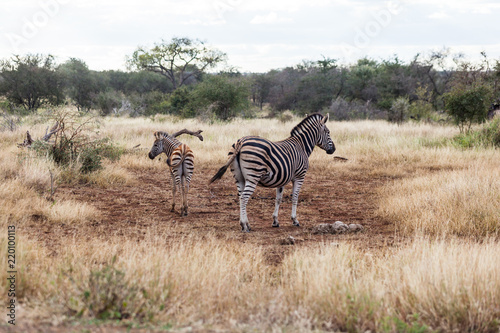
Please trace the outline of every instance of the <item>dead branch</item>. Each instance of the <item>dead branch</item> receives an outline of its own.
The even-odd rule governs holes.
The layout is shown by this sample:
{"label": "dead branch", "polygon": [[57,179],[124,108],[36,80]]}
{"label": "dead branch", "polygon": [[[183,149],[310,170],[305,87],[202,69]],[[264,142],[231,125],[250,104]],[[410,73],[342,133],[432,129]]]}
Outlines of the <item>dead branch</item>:
{"label": "dead branch", "polygon": [[48,132],[48,128],[47,126],[46,133],[42,139],[42,140],[47,142],[53,134],[54,135],[58,130],[59,132],[60,127],[59,126],[59,122],[56,121],[56,122],[52,128],[51,127],[50,132]]}
{"label": "dead branch", "polygon": [[200,133],[203,131],[201,130],[199,130],[195,132],[194,131],[190,131],[186,129],[184,129],[177,132],[170,136],[175,137],[176,137],[183,134],[187,134],[198,137],[200,141],[203,141],[203,137]]}
{"label": "dead branch", "polygon": [[334,160],[340,162],[346,162],[349,160],[346,158],[338,156],[334,156]]}
{"label": "dead branch", "polygon": [[33,139],[32,139],[30,134],[28,130],[26,133],[26,139],[23,141],[24,142],[16,145],[20,148],[25,147],[30,147],[33,142]]}

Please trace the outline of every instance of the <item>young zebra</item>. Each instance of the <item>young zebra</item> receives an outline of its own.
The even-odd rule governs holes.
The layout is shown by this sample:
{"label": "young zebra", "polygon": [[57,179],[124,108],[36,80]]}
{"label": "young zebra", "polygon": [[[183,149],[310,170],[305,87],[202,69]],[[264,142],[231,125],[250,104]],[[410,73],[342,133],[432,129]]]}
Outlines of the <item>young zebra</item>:
{"label": "young zebra", "polygon": [[150,159],[153,159],[161,153],[165,153],[167,156],[167,163],[171,171],[172,183],[172,206],[171,211],[173,212],[175,208],[175,198],[177,185],[180,189],[182,203],[180,215],[183,216],[187,216],[188,212],[187,195],[194,168],[194,155],[191,149],[187,145],[182,143],[172,136],[165,132],[158,131],[154,133],[155,141],[148,155]]}
{"label": "young zebra", "polygon": [[249,232],[250,228],[246,210],[247,204],[257,185],[265,187],[277,188],[275,209],[273,215],[273,227],[279,227],[278,216],[279,207],[282,199],[284,186],[291,181],[293,185],[292,206],[291,218],[294,226],[300,226],[296,216],[296,212],[299,193],[309,166],[308,159],[316,145],[323,149],[329,154],[333,154],[335,147],[330,137],[330,132],[326,126],[329,116],[322,116],[318,112],[307,117],[292,130],[290,137],[282,141],[274,142],[255,136],[249,136],[239,139],[232,147],[229,153],[229,158],[227,162],[210,181],[209,184],[221,178],[231,164],[231,170],[236,180],[240,202],[240,222],[243,232]]}

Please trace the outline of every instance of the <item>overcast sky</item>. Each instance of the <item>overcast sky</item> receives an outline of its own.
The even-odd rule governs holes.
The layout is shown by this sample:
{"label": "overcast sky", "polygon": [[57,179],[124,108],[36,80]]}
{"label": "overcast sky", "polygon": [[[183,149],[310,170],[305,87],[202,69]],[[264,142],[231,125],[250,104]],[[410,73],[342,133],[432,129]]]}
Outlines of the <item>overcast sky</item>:
{"label": "overcast sky", "polygon": [[187,37],[199,39],[227,54],[229,64],[244,72],[262,72],[297,64],[304,60],[316,60],[328,57],[349,64],[364,56],[378,60],[391,58],[395,55],[408,62],[418,53],[425,54],[448,47],[454,52],[462,52],[470,59],[479,58],[480,51],[485,51],[490,58],[500,59],[500,2],[492,0],[408,0],[378,1],[316,0],[178,0],[0,0],[0,58],[7,58],[14,54],[39,53],[56,55],[58,64],[72,57],[82,59],[93,70],[125,69],[125,57],[133,52],[139,45],[147,47],[163,40],[169,41],[173,37]]}

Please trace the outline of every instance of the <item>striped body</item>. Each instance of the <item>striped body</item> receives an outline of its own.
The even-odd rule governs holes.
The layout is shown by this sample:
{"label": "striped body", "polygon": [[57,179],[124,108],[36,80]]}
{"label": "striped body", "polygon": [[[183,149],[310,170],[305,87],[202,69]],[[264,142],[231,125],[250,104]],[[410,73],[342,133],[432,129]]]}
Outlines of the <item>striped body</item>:
{"label": "striped body", "polygon": [[180,189],[182,201],[181,212],[181,216],[186,216],[188,212],[187,195],[194,168],[194,155],[191,149],[187,145],[182,143],[175,138],[164,132],[155,132],[155,137],[156,139],[149,153],[149,157],[152,159],[164,152],[167,156],[167,163],[171,172],[172,182],[172,190],[173,194],[171,211],[174,211],[175,207],[175,197],[177,187],[181,188]]}
{"label": "striped body", "polygon": [[210,183],[222,177],[229,165],[235,178],[240,200],[240,222],[243,231],[250,231],[246,210],[246,206],[250,197],[258,186],[277,188],[276,194],[276,204],[273,216],[273,227],[279,227],[278,216],[279,206],[281,202],[284,186],[291,182],[293,186],[292,205],[292,220],[294,225],[299,225],[296,215],[296,210],[299,193],[309,166],[308,159],[316,145],[331,154],[335,151],[335,147],[330,137],[328,129],[325,124],[329,117],[318,114],[313,114],[305,119],[292,130],[290,137],[282,141],[275,142],[256,136],[249,136],[239,139],[231,148],[228,161],[210,181]]}

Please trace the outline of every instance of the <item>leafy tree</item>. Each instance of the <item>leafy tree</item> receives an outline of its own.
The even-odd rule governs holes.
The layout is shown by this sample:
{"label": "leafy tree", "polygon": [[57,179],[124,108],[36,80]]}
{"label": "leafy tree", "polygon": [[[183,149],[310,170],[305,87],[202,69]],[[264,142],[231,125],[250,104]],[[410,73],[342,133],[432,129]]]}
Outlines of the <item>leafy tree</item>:
{"label": "leafy tree", "polygon": [[14,105],[21,106],[27,110],[33,111],[45,104],[56,105],[61,104],[64,100],[62,88],[62,80],[59,74],[55,70],[54,57],[51,55],[44,56],[39,54],[29,54],[25,56],[17,55],[11,58],[0,62],[0,94],[5,96]]}
{"label": "leafy tree", "polygon": [[488,110],[491,100],[491,89],[488,85],[481,84],[470,88],[462,86],[455,86],[452,91],[444,95],[445,105],[447,111],[454,119],[459,128],[461,133],[469,132],[473,122],[483,122],[487,119]]}
{"label": "leafy tree", "polygon": [[300,79],[305,75],[305,70],[291,67],[287,67],[282,70],[271,70],[268,74],[271,78],[272,83],[268,98],[270,105],[273,109],[279,111],[296,109],[298,100],[296,92],[300,83]]}
{"label": "leafy tree", "polygon": [[98,82],[94,74],[89,70],[87,66],[82,60],[72,58],[65,63],[59,66],[58,70],[61,74],[65,84],[66,95],[73,100],[79,111],[86,110],[86,111],[90,110],[94,98],[101,90],[98,84]]}
{"label": "leafy tree", "polygon": [[251,87],[252,93],[252,97],[253,103],[258,105],[261,110],[262,110],[264,102],[265,103],[269,95],[272,84],[271,77],[266,74],[255,74],[253,78]]}
{"label": "leafy tree", "polygon": [[142,94],[149,93],[155,91],[166,93],[172,91],[172,86],[169,81],[164,80],[164,79],[160,74],[146,71],[135,72],[127,73],[127,80],[124,86],[123,92],[129,94],[135,92]]}
{"label": "leafy tree", "polygon": [[298,97],[298,107],[301,113],[310,113],[320,111],[330,105],[332,101],[338,98],[345,87],[346,74],[346,70],[338,67],[335,59],[323,58],[325,59],[311,63],[306,70],[306,74],[302,77],[299,84],[297,93]]}
{"label": "leafy tree", "polygon": [[128,60],[128,67],[134,69],[151,71],[165,76],[172,84],[174,90],[183,85],[191,82],[200,76],[206,70],[214,67],[225,60],[226,54],[216,49],[211,49],[198,39],[194,40],[185,37],[181,38],[174,37],[170,42],[163,41],[157,44],[152,48],[148,50],[140,46]]}
{"label": "leafy tree", "polygon": [[407,97],[400,97],[393,101],[393,102],[388,114],[388,120],[392,122],[396,122],[400,124],[404,121],[410,105]]}
{"label": "leafy tree", "polygon": [[224,120],[228,120],[235,116],[238,112],[248,108],[248,102],[249,90],[244,80],[239,79],[229,78],[223,75],[213,75],[208,77],[202,82],[197,85],[192,92],[192,99],[190,103],[192,108],[199,110],[204,108],[208,108],[215,113],[218,119]]}

